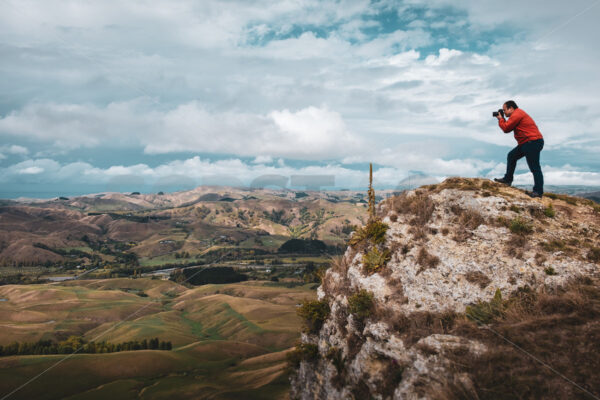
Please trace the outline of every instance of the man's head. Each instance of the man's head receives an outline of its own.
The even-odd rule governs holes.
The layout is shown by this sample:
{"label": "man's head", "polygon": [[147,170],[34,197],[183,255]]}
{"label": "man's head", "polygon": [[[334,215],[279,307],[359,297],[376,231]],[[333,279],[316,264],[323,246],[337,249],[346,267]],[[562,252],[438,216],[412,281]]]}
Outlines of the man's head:
{"label": "man's head", "polygon": [[508,101],[507,101],[503,104],[503,108],[504,112],[507,117],[510,117],[514,110],[518,109],[518,107],[515,101],[511,100]]}

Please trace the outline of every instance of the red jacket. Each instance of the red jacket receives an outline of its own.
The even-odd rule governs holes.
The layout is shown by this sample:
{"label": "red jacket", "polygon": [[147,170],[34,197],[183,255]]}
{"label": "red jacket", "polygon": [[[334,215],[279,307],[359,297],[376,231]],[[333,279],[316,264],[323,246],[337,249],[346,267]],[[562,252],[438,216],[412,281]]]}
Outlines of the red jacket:
{"label": "red jacket", "polygon": [[517,141],[518,145],[534,140],[543,139],[543,137],[533,119],[525,112],[521,109],[517,107],[506,122],[503,118],[498,120],[500,127],[506,134],[514,129],[514,136]]}

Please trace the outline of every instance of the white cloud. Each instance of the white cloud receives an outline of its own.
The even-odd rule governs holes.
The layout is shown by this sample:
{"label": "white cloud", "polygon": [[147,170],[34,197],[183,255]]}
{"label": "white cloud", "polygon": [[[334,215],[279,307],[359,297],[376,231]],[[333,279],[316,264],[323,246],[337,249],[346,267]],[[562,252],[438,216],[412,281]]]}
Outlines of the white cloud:
{"label": "white cloud", "polygon": [[273,162],[273,158],[269,155],[260,155],[262,156],[257,156],[252,162],[252,163],[257,164],[269,164]]}
{"label": "white cloud", "polygon": [[44,169],[40,167],[34,166],[30,167],[28,167],[23,169],[18,172],[21,174],[29,174],[33,175],[38,174],[44,172]]}
{"label": "white cloud", "polygon": [[431,66],[438,66],[442,65],[446,63],[451,59],[459,56],[463,54],[463,52],[458,50],[444,48],[440,48],[438,56],[432,55],[427,56],[425,60],[425,64]]}
{"label": "white cloud", "polygon": [[13,112],[0,120],[0,132],[17,136],[27,135],[62,148],[73,149],[81,147],[112,147],[142,145],[146,153],[153,154],[193,151],[227,153],[247,156],[270,155],[307,159],[339,157],[345,151],[357,151],[361,146],[361,142],[346,126],[340,114],[325,107],[309,107],[294,112],[289,110],[273,111],[267,115],[229,112],[219,113],[210,113],[195,101],[164,112],[152,111],[145,109],[143,100],[133,102],[113,103],[104,108],[86,105],[33,104],[18,112]]}
{"label": "white cloud", "polygon": [[[0,168],[0,181],[5,184],[18,182],[35,183],[41,182],[55,184],[67,183],[73,185],[105,185],[107,191],[133,184],[156,188],[175,183],[182,182],[189,187],[205,184],[223,184],[247,186],[253,186],[253,182],[263,182],[274,177],[289,178],[294,175],[317,176],[332,176],[336,187],[358,188],[368,186],[368,171],[352,169],[334,162],[323,166],[310,165],[302,167],[291,167],[282,162],[270,166],[262,164],[247,163],[235,158],[211,161],[196,156],[185,160],[176,160],[152,167],[145,164],[119,165],[103,168],[96,167],[88,163],[81,162],[61,164],[49,159],[29,160],[4,168]],[[567,165],[560,168],[543,167],[546,185],[579,185],[600,186],[600,173],[592,171],[583,171]],[[426,168],[426,172],[440,180],[450,176],[481,176],[482,169],[486,169],[491,165],[475,160],[447,160],[440,159],[432,161],[435,167]],[[413,173],[405,168],[408,164],[395,167],[385,167],[376,169],[374,179],[375,187],[397,188],[402,185],[402,181]],[[531,174],[527,171],[515,175],[515,184],[532,184]],[[504,165],[499,163],[494,170],[503,171]]]}
{"label": "white cloud", "polygon": [[8,157],[4,153],[16,155],[25,156],[29,153],[29,150],[25,147],[18,145],[4,145],[0,146],[0,160]]}
{"label": "white cloud", "polygon": [[[594,186],[600,186],[600,173],[593,171],[585,171],[553,170],[545,171],[543,166],[544,182],[545,185],[571,185]],[[529,184],[533,185],[533,181],[532,174],[529,172],[519,174],[515,174],[514,180],[514,184],[526,185]]]}
{"label": "white cloud", "polygon": [[[426,170],[437,176],[446,171],[473,176],[503,159],[482,162],[475,153],[468,157],[452,146],[442,151],[427,142],[406,147],[407,138],[434,137],[458,143],[515,145],[511,135],[502,135],[489,113],[510,97],[534,117],[546,139],[546,150],[574,149],[585,159],[593,159],[600,127],[600,97],[599,52],[595,37],[598,6],[569,21],[589,4],[582,0],[569,3],[509,2],[491,12],[488,3],[471,0],[459,4],[448,0],[389,2],[349,1],[232,1],[226,6],[214,0],[146,3],[100,2],[37,2],[26,0],[0,2],[0,91],[15,100],[0,111],[0,140],[27,144],[21,151],[0,146],[0,157],[67,153],[83,148],[97,148],[99,156],[109,157],[112,148],[142,149],[151,155],[178,152],[223,153],[256,158],[254,164],[270,164],[282,158],[363,162],[376,160],[389,168]],[[379,9],[396,10],[410,20],[411,5],[424,8],[409,24],[391,27],[371,18]],[[148,169],[138,165],[136,175],[153,175]],[[449,32],[436,33],[432,22]],[[599,169],[598,161],[587,169]]]}

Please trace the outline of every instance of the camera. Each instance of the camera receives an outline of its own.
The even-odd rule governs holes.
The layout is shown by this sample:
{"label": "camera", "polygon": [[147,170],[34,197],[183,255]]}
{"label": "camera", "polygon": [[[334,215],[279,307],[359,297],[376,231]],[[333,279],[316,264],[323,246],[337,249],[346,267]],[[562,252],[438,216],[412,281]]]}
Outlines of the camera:
{"label": "camera", "polygon": [[502,115],[500,116],[504,117],[504,110],[502,109],[497,110],[499,111],[493,112],[493,117],[497,117],[498,115]]}

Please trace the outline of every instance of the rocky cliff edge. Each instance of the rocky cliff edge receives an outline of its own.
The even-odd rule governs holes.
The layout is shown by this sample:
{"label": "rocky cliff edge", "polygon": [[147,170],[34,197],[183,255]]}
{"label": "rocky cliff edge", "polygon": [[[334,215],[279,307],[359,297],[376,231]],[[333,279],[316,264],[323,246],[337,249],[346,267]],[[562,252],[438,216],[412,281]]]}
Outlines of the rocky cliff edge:
{"label": "rocky cliff edge", "polygon": [[363,399],[544,398],[589,398],[600,393],[599,355],[600,351],[600,292],[597,279],[600,271],[600,207],[589,200],[550,194],[540,199],[532,199],[520,190],[483,179],[449,178],[440,184],[426,186],[386,199],[378,204],[373,222],[355,232],[344,255],[333,261],[318,290],[318,301],[304,303],[298,312],[307,321],[301,342],[289,358],[293,369],[291,397],[302,399]]}

